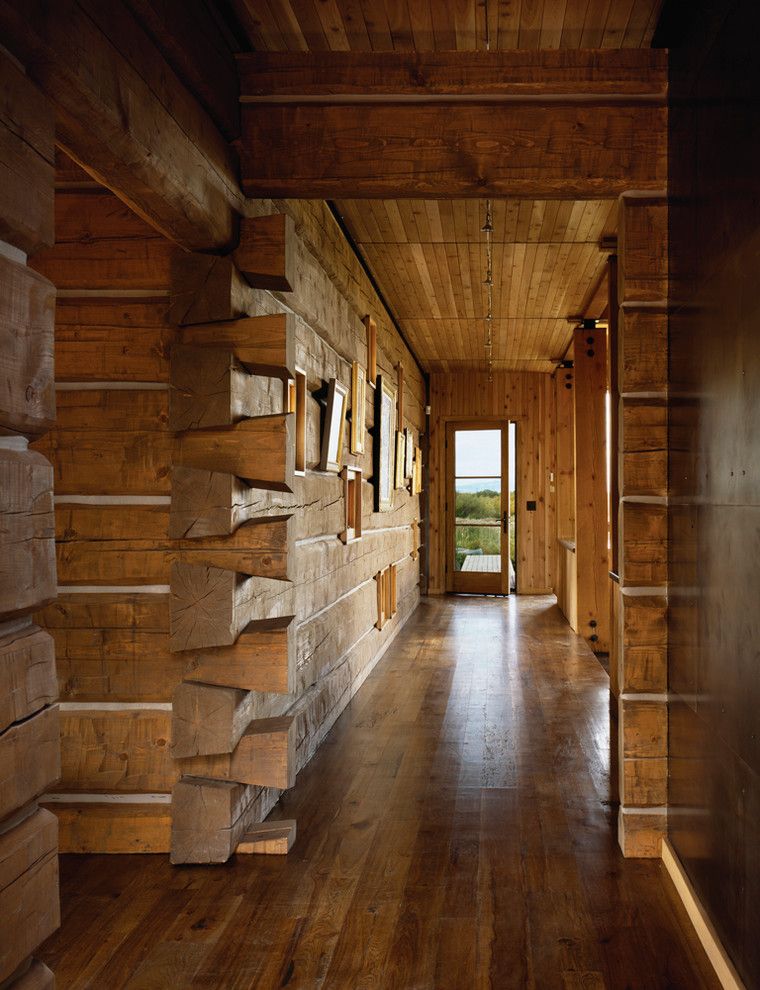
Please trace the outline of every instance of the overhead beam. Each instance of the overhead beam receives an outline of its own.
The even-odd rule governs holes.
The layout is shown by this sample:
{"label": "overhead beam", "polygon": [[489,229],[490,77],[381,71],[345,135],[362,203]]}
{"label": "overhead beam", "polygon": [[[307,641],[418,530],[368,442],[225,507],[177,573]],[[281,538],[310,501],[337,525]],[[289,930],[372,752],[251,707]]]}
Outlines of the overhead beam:
{"label": "overhead beam", "polygon": [[666,108],[654,105],[476,104],[404,104],[393,105],[253,104],[242,107],[243,188],[248,195],[294,198],[454,198],[491,196],[545,199],[611,198],[632,187],[659,188],[666,180]]}
{"label": "overhead beam", "polygon": [[660,51],[553,51],[404,53],[256,53],[238,58],[241,86],[243,186],[247,195],[302,198],[431,197],[610,198],[631,187],[654,188],[666,181],[667,54]]}
{"label": "overhead beam", "polygon": [[238,215],[244,212],[244,198],[239,187],[235,154],[203,108],[181,82],[150,37],[122,0],[102,4],[94,0],[0,0],[0,35],[4,44],[24,65],[30,78],[39,86],[54,106],[56,117],[56,141],[85,171],[111,190],[160,231],[184,248],[199,250],[223,250],[235,247]]}
{"label": "overhead beam", "polygon": [[322,100],[326,97],[365,101],[396,99],[518,99],[555,97],[579,101],[600,98],[665,100],[667,90],[667,52],[661,49],[599,50],[531,50],[460,52],[257,52],[237,55],[242,104],[263,101]]}

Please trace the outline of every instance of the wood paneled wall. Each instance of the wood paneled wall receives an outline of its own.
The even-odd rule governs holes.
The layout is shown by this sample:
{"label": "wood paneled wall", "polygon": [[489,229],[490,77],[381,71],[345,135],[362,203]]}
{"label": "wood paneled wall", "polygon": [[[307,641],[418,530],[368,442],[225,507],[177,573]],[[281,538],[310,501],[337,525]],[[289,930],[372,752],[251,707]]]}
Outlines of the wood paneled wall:
{"label": "wood paneled wall", "polygon": [[53,531],[53,469],[45,458],[27,447],[30,440],[54,426],[56,411],[53,370],[54,285],[27,265],[27,258],[53,240],[54,116],[52,107],[19,66],[4,50],[0,51],[0,319],[0,986],[50,988],[55,984],[51,971],[31,954],[59,925],[57,820],[39,805],[40,795],[56,782],[60,769],[55,651],[52,638],[35,624],[30,613],[56,596],[56,570]]}
{"label": "wood paneled wall", "polygon": [[760,286],[756,272],[760,242],[760,193],[756,163],[760,154],[760,104],[746,95],[760,92],[760,62],[757,56],[760,8],[753,0],[732,0],[718,5],[698,0],[685,18],[680,2],[665,3],[661,43],[670,49],[670,174],[669,261],[672,309],[667,326],[670,355],[668,376],[669,524],[669,595],[666,639],[669,701],[668,839],[746,988],[760,986],[760,733],[757,726],[760,707],[760,613],[758,602],[760,543],[760,335]]}
{"label": "wood paneled wall", "polygon": [[[517,422],[517,592],[525,594],[547,593],[553,591],[556,553],[555,492],[550,475],[555,472],[555,382],[549,374],[525,372],[494,372],[491,382],[487,373],[432,374],[430,386],[430,451],[429,466],[430,490],[429,592],[433,595],[446,591],[446,529],[445,525],[446,477],[445,423],[455,420],[489,419],[510,420]],[[528,499],[536,502],[536,511],[525,511]]]}
{"label": "wood paneled wall", "polygon": [[[189,258],[66,160],[61,162],[56,207],[59,227],[56,247],[39,255],[35,265],[63,290],[55,326],[60,417],[56,430],[38,444],[54,463],[60,597],[38,617],[53,634],[61,656],[63,774],[49,805],[59,816],[63,848],[72,851],[168,851],[173,790],[182,773],[235,777],[237,764],[201,768],[178,761],[176,719],[180,702],[197,716],[206,656],[186,650],[185,632],[171,622],[172,601],[179,595],[174,568],[192,559],[197,525],[182,539],[173,539],[177,492],[187,481],[180,469],[187,432],[178,441],[178,408],[190,427],[217,425],[218,397],[204,405],[204,382],[213,371],[213,350],[197,349],[197,386],[177,397],[176,360],[183,331],[175,325],[172,298],[178,272]],[[364,456],[343,456],[364,470],[363,539],[345,546],[338,537],[345,528],[343,482],[337,475],[320,472],[321,406],[314,396],[333,375],[350,387],[352,361],[367,362],[363,317],[370,312],[377,322],[379,371],[395,380],[399,363],[404,367],[406,424],[418,435],[423,425],[424,382],[324,203],[283,203],[259,202],[252,206],[262,214],[285,211],[292,217],[295,255],[292,292],[246,289],[241,296],[245,315],[287,314],[295,327],[295,364],[306,372],[306,472],[286,492],[240,486],[242,518],[270,519],[253,546],[253,577],[233,573],[235,606],[247,620],[295,616],[282,635],[294,638],[295,672],[291,693],[263,693],[224,687],[209,690],[233,699],[237,718],[263,720],[288,716],[294,720],[294,758],[297,769],[305,764],[418,601],[419,566],[411,523],[420,518],[419,498],[397,491],[392,512],[373,513],[371,496],[372,444],[367,433]],[[238,403],[227,416],[281,418],[287,396],[281,380],[238,372]],[[398,614],[377,631],[374,575],[392,563],[398,564]],[[234,799],[250,824],[263,818],[278,798],[279,789],[243,783]],[[190,483],[209,483],[223,475],[197,471]],[[367,389],[367,430],[373,429],[373,389]],[[234,543],[226,544],[234,554],[243,548],[239,529]]]}

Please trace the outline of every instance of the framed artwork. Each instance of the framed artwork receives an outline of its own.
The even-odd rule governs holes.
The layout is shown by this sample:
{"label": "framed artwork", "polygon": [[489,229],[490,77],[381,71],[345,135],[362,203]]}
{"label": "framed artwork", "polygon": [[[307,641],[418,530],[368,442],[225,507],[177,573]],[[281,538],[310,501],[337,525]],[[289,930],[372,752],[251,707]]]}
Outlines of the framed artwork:
{"label": "framed artwork", "polygon": [[320,470],[336,472],[340,471],[343,448],[345,419],[347,409],[348,389],[332,377],[329,383],[324,425],[322,438]]}
{"label": "framed artwork", "polygon": [[422,453],[420,448],[415,446],[414,450],[412,484],[412,494],[417,495],[421,493],[423,489],[422,482]]}
{"label": "framed artwork", "polygon": [[345,530],[339,534],[339,538],[345,543],[350,543],[361,538],[362,534],[362,473],[361,469],[346,464],[341,473],[344,482]]}
{"label": "framed artwork", "polygon": [[404,473],[406,478],[410,478],[413,476],[414,460],[414,439],[412,431],[407,427],[405,430],[405,468]]}
{"label": "framed artwork", "polygon": [[398,490],[405,488],[405,477],[404,473],[405,459],[405,447],[406,445],[404,431],[396,430],[395,451],[395,488]]}
{"label": "framed artwork", "polygon": [[364,450],[364,438],[366,419],[366,370],[357,362],[353,362],[352,371],[351,418],[350,441],[350,452],[356,454],[361,454]]}
{"label": "framed artwork", "polygon": [[375,396],[375,424],[373,441],[375,500],[375,511],[387,511],[392,508],[394,479],[394,459],[396,392],[382,375],[378,375]]}

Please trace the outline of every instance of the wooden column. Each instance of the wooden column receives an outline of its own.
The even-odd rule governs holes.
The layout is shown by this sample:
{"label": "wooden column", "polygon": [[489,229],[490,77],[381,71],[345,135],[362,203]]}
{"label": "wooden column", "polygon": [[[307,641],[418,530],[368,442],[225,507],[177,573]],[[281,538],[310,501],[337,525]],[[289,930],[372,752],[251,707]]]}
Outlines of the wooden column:
{"label": "wooden column", "polygon": [[605,397],[607,377],[607,344],[606,329],[580,329],[575,330],[573,343],[574,365],[575,426],[575,491],[577,594],[577,630],[596,651],[607,651],[609,647],[610,619],[609,612],[609,575]]}
{"label": "wooden column", "polygon": [[[245,508],[243,525],[238,507],[253,502],[244,490],[261,488],[291,493],[295,484],[295,414],[286,407],[289,380],[295,376],[295,327],[292,315],[248,316],[256,301],[250,285],[290,291],[296,238],[290,218],[275,216],[246,221],[236,259],[192,255],[175,261],[171,312],[184,329],[172,351],[170,425],[178,432],[173,457],[172,518],[193,537],[177,545],[199,549],[176,556],[171,569],[171,651],[184,656],[185,674],[173,695],[172,750],[179,779],[173,790],[171,862],[224,862],[245,837],[249,851],[260,851],[248,833],[262,818],[261,789],[287,789],[295,783],[295,719],[291,716],[260,718],[262,694],[289,693],[295,686],[295,618],[263,619],[259,598],[267,599],[266,579],[258,589],[249,587],[251,577],[288,580],[293,576],[289,516],[262,516]],[[256,417],[255,374],[261,373],[282,379],[282,412]],[[213,513],[208,509],[209,478],[217,492]],[[262,851],[288,851],[288,841],[268,847]],[[209,276],[197,282],[199,268]],[[264,535],[262,544],[253,532]]]}
{"label": "wooden column", "polygon": [[618,257],[619,331],[617,375],[619,396],[618,511],[618,571],[615,663],[618,688],[620,793],[619,841],[625,856],[658,857],[666,827],[667,781],[667,557],[668,535],[667,502],[667,380],[668,213],[666,196],[633,192],[620,197]]}
{"label": "wooden column", "polygon": [[27,266],[27,256],[53,241],[54,122],[52,107],[13,60],[0,51],[0,84],[4,93],[0,114],[0,363],[2,367],[0,394],[0,751],[0,985],[53,987],[53,975],[32,953],[59,925],[57,819],[37,804],[40,796],[60,775],[59,709],[54,646],[51,636],[35,625],[30,613],[56,598],[52,465],[40,454],[28,449],[28,441],[46,432],[56,422],[53,370],[54,285]]}

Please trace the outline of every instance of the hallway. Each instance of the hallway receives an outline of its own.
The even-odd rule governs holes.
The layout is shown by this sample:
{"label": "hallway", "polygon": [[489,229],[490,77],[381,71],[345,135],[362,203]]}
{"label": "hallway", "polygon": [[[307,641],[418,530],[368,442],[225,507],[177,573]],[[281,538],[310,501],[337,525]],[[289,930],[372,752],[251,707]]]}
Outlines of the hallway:
{"label": "hallway", "polygon": [[696,988],[718,986],[659,861],[622,859],[614,834],[615,809],[609,803],[608,678],[583,641],[572,633],[549,597],[509,599],[425,599],[273,815],[298,820],[298,841],[288,857],[235,857],[225,866],[171,868],[165,856],[64,857],[62,861],[62,926],[40,953],[56,974],[58,987],[141,988],[327,988],[331,990],[521,988]]}

